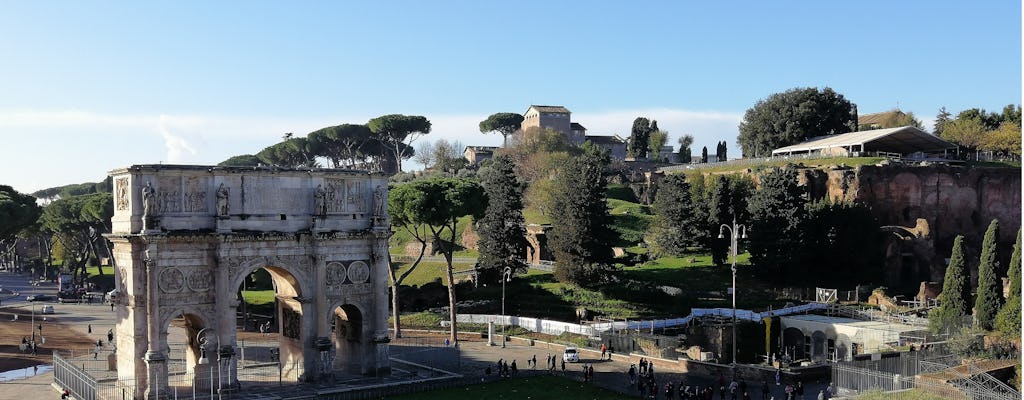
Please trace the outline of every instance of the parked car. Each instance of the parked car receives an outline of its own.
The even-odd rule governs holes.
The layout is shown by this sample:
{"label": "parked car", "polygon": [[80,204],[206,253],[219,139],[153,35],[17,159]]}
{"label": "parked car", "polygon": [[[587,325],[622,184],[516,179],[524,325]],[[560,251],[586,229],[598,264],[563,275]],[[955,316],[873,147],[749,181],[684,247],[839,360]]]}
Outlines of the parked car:
{"label": "parked car", "polygon": [[44,305],[41,309],[41,313],[44,314],[54,314],[55,310],[53,305]]}
{"label": "parked car", "polygon": [[56,299],[56,297],[52,295],[35,295],[26,297],[27,301],[31,302],[40,301],[38,302],[47,301],[52,301]]}
{"label": "parked car", "polygon": [[562,357],[563,361],[572,363],[579,362],[579,353],[577,348],[573,347],[567,347],[564,351]]}

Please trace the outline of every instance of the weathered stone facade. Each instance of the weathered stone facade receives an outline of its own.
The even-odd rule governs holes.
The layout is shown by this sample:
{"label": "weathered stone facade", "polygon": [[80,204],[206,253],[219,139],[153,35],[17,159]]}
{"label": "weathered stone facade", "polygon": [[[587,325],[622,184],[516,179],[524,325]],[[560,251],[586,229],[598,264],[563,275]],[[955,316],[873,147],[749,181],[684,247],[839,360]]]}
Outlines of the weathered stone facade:
{"label": "weathered stone facade", "polygon": [[[916,238],[906,252],[913,254],[916,262],[922,264],[920,278],[930,277],[931,281],[941,281],[944,270],[944,258],[948,257],[955,235],[964,235],[972,253],[976,254],[989,223],[994,219],[1000,220],[1000,242],[1003,255],[1007,260],[1021,222],[1021,170],[1013,168],[988,168],[935,165],[924,166],[892,164],[862,166],[857,168],[822,170],[804,170],[801,176],[814,198],[828,197],[834,199],[858,201],[869,206],[882,225],[903,227]],[[917,288],[919,280],[910,286]]]}
{"label": "weathered stone facade", "polygon": [[[117,312],[118,374],[138,380],[136,397],[153,398],[157,392],[167,393],[167,331],[171,320],[184,315],[188,340],[186,348],[188,367],[203,377],[212,367],[230,387],[235,367],[237,292],[246,276],[264,267],[274,279],[279,307],[275,317],[279,324],[281,363],[292,368],[282,373],[295,379],[312,380],[339,370],[349,373],[378,375],[390,371],[387,353],[387,284],[389,221],[386,211],[387,183],[383,176],[353,171],[146,165],[113,170],[114,198],[113,232],[107,236],[114,244],[113,256],[117,259],[116,284],[119,292]],[[205,354],[226,361],[197,366],[201,350],[198,335],[202,330],[211,343]]]}

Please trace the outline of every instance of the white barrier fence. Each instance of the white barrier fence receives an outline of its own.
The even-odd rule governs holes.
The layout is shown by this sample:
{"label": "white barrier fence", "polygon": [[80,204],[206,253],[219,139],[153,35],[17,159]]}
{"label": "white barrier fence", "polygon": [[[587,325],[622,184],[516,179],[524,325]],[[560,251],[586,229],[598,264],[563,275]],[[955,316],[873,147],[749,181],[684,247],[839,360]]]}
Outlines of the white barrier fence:
{"label": "white barrier fence", "polygon": [[[598,336],[599,332],[624,329],[636,330],[643,329],[658,329],[688,324],[693,318],[708,317],[732,318],[733,308],[718,308],[708,309],[694,308],[689,316],[681,318],[660,320],[630,321],[599,323],[584,325],[526,317],[479,314],[457,314],[457,321],[461,323],[471,323],[486,324],[493,321],[496,325],[518,326],[530,331],[553,335],[559,335],[563,333],[570,333],[594,337]],[[748,310],[735,309],[736,319],[759,322],[768,317],[802,313],[815,310],[828,308],[828,304],[818,303],[809,303],[803,305],[762,312],[755,312]]]}

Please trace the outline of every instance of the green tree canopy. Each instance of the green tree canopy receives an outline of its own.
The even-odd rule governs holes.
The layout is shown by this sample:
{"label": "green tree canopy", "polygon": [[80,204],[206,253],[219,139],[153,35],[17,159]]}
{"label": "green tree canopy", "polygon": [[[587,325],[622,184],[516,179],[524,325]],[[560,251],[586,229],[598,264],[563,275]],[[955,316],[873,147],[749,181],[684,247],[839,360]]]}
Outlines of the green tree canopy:
{"label": "green tree canopy", "polygon": [[479,175],[482,185],[487,194],[488,202],[484,215],[477,227],[480,238],[478,243],[479,259],[479,266],[482,270],[480,279],[486,282],[494,282],[507,266],[514,271],[524,271],[525,265],[522,261],[525,255],[527,246],[523,208],[523,198],[524,186],[517,178],[514,172],[514,166],[509,157],[505,155],[498,155],[486,166],[481,168]]}
{"label": "green tree canopy", "polygon": [[977,326],[987,331],[993,329],[996,315],[1002,306],[1003,302],[1001,281],[998,275],[1000,268],[998,257],[998,248],[999,226],[998,220],[992,220],[986,232],[982,243],[981,256],[978,271],[978,282],[977,295],[974,309]]}
{"label": "green tree canopy", "polygon": [[570,159],[562,169],[558,171],[554,181],[553,207],[552,214],[559,217],[552,221],[552,229],[549,242],[557,263],[555,274],[560,281],[584,285],[594,283],[595,276],[591,276],[587,273],[590,264],[607,262],[611,257],[611,245],[614,234],[610,227],[611,219],[608,212],[605,196],[607,184],[604,171],[609,161],[608,155],[595,146],[584,144],[584,154]]}
{"label": "green tree canopy", "polygon": [[929,315],[929,326],[931,331],[937,333],[953,333],[959,330],[969,312],[968,303],[971,297],[971,290],[969,281],[969,275],[964,255],[964,236],[958,235],[954,240],[950,261],[944,275],[942,291],[939,296],[940,305],[932,310]]}
{"label": "green tree canopy", "polygon": [[749,157],[755,156],[760,157],[769,155],[773,149],[799,143],[811,137],[850,132],[857,129],[857,117],[856,106],[842,95],[827,87],[822,90],[815,88],[794,88],[781,93],[777,93],[757,102],[753,107],[747,110],[739,126],[739,135],[738,140],[744,156]]}
{"label": "green tree canopy", "polygon": [[19,193],[10,186],[4,185],[0,185],[0,241],[10,239],[24,229],[34,224],[37,220],[42,212],[41,206],[37,205],[35,197],[25,194]]}
{"label": "green tree canopy", "polygon": [[655,130],[650,133],[648,142],[649,150],[651,157],[657,159],[657,161],[665,161],[660,159],[661,148],[665,146],[668,141],[668,132],[663,131],[659,130]]}
{"label": "green tree canopy", "polygon": [[381,143],[392,149],[398,172],[402,172],[402,160],[411,157],[414,152],[411,145],[418,137],[431,133],[431,122],[423,116],[411,116],[399,114],[390,114],[370,119],[367,125],[371,131]]}
{"label": "green tree canopy", "polygon": [[649,228],[649,234],[647,238],[651,251],[658,255],[681,256],[686,252],[689,247],[697,245],[702,242],[701,227],[701,222],[697,221],[690,186],[684,174],[673,174],[665,177],[658,182],[658,187],[652,207],[655,216],[653,224]]}
{"label": "green tree canopy", "polygon": [[652,132],[650,120],[644,117],[637,117],[633,123],[630,136],[627,140],[627,152],[629,156],[637,158],[646,158],[648,153],[650,132]]}
{"label": "green tree canopy", "polygon": [[1022,277],[1021,272],[1021,230],[1019,229],[1010,262],[1008,274],[1009,286],[1009,292],[1006,302],[996,318],[996,328],[1002,333],[1004,337],[1012,338],[1021,336],[1021,282]]}
{"label": "green tree canopy", "polygon": [[521,129],[521,124],[524,119],[522,115],[515,113],[502,112],[493,114],[483,121],[479,122],[479,128],[481,133],[499,132],[503,137],[503,147],[507,147],[508,143],[508,136]]}
{"label": "green tree canopy", "polygon": [[471,216],[475,221],[482,216],[487,206],[487,198],[484,190],[476,181],[456,178],[431,178],[396,186],[389,196],[395,199],[389,199],[389,211],[393,224],[414,224],[423,225],[440,248],[447,264],[447,280],[451,326],[450,331],[450,340],[457,344],[456,303],[452,259],[455,249],[457,220],[462,217]]}
{"label": "green tree canopy", "polygon": [[359,124],[341,124],[341,125],[325,127],[311,133],[307,136],[312,150],[318,156],[324,157],[329,160],[333,168],[349,167],[357,165],[365,161],[365,159],[381,152],[380,146],[376,141],[367,125]]}
{"label": "green tree canopy", "polygon": [[749,251],[753,262],[764,276],[774,279],[789,279],[794,278],[786,267],[800,265],[805,243],[805,230],[803,226],[806,220],[805,197],[805,188],[798,185],[796,171],[791,168],[774,168],[760,176],[760,188],[753,193],[748,200],[748,210],[751,220],[749,226]]}
{"label": "green tree canopy", "polygon": [[686,164],[692,162],[692,151],[691,147],[693,143],[694,139],[692,135],[687,134],[680,137],[678,141],[680,147],[678,152],[679,156],[679,162]]}
{"label": "green tree canopy", "polygon": [[256,155],[246,154],[231,157],[217,164],[219,166],[223,166],[230,167],[232,166],[243,167],[259,166],[262,162]]}
{"label": "green tree canopy", "polygon": [[[827,199],[808,204],[807,222],[804,226],[806,242],[805,260],[795,272],[799,276],[810,278],[801,281],[811,284],[831,285],[830,287],[846,286],[856,282],[873,282],[880,281],[882,277],[883,253],[883,237],[879,231],[880,225],[868,207],[859,203],[834,202]],[[820,266],[828,266],[829,274],[815,274]]]}

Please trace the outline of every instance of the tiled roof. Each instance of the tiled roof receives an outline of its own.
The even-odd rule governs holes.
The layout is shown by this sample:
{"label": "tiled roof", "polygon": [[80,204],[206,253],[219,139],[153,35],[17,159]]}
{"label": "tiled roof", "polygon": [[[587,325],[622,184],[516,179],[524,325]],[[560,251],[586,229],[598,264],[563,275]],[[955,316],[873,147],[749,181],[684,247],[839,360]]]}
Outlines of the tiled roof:
{"label": "tiled roof", "polygon": [[563,106],[538,105],[532,105],[529,107],[535,109],[539,112],[546,113],[565,113],[567,114],[571,112]]}

